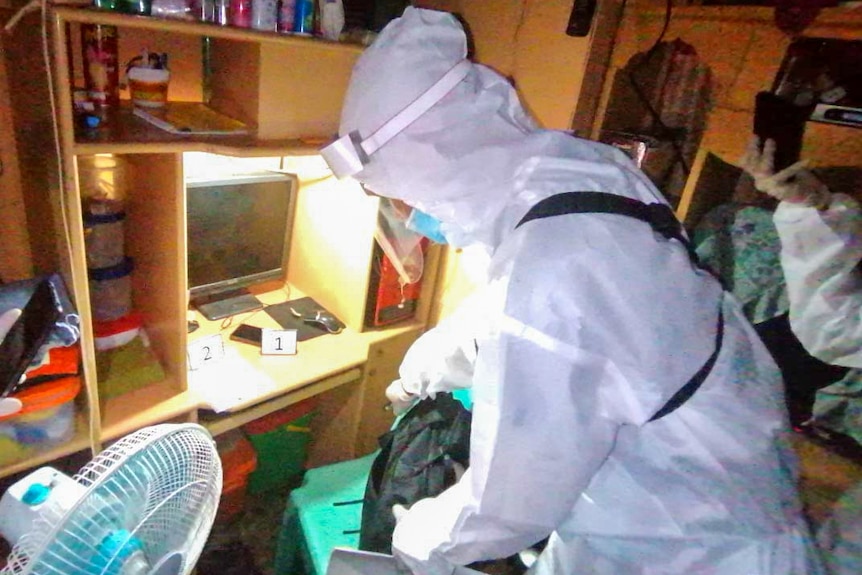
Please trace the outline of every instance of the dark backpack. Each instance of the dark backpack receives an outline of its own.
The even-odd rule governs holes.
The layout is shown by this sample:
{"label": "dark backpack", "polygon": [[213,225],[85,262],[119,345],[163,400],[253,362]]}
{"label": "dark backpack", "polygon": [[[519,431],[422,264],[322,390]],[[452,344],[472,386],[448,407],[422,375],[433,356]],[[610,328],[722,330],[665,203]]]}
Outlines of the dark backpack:
{"label": "dark backpack", "polygon": [[396,426],[379,438],[380,450],[373,463],[366,488],[363,504],[359,546],[360,550],[391,553],[391,542],[395,521],[392,511],[393,505],[400,504],[408,507],[420,499],[440,494],[456,482],[455,463],[464,468],[468,467],[471,413],[449,393],[437,393],[434,398],[427,398],[419,402],[403,415]]}

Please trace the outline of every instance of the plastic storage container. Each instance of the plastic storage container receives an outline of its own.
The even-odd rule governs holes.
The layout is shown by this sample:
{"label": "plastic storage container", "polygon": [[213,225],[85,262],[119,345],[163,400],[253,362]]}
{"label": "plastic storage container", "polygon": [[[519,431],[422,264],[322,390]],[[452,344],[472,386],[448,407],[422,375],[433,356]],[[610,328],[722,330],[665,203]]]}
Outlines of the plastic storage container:
{"label": "plastic storage container", "polygon": [[126,160],[120,156],[108,154],[96,154],[94,155],[82,155],[77,157],[79,185],[82,197],[91,198],[122,200],[125,198],[128,185],[128,173]]}
{"label": "plastic storage container", "polygon": [[126,256],[120,264],[105,268],[88,269],[91,304],[93,317],[97,321],[109,321],[117,319],[130,313],[132,306],[131,274],[133,270],[133,260]]}
{"label": "plastic storage container", "polygon": [[240,430],[233,430],[217,437],[216,439],[223,470],[223,486],[217,515],[218,521],[224,521],[233,518],[244,508],[249,476],[257,466],[257,458],[254,448],[251,443]]}
{"label": "plastic storage container", "polygon": [[121,264],[124,259],[124,221],[126,215],[121,201],[109,199],[92,199],[86,202],[83,218],[85,237],[87,268],[107,268]]}
{"label": "plastic storage container", "polygon": [[19,411],[0,417],[0,466],[26,456],[32,448],[38,448],[55,445],[70,440],[75,433],[75,407],[74,400],[81,388],[81,380],[79,376],[61,378],[27,387],[6,399],[20,402]]}
{"label": "plastic storage container", "polygon": [[313,416],[314,401],[310,399],[273,413],[245,425],[244,428],[257,454],[258,466],[249,478],[249,492],[260,493],[276,489],[297,486],[300,482],[304,472],[308,448],[311,438],[310,422]]}

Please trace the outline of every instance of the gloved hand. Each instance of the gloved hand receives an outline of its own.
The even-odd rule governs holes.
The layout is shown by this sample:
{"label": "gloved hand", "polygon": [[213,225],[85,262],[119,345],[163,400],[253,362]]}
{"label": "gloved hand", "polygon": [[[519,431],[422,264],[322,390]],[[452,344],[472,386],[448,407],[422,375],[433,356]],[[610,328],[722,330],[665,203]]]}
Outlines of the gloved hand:
{"label": "gloved hand", "polygon": [[417,394],[412,393],[406,389],[402,379],[397,379],[388,386],[385,392],[386,396],[390,403],[395,414],[399,415],[409,410],[419,397]]}
{"label": "gloved hand", "polygon": [[21,309],[14,308],[0,314],[0,343],[4,340],[6,335],[21,314]]}
{"label": "gloved hand", "polygon": [[753,177],[755,188],[781,201],[807,205],[822,209],[829,205],[831,194],[826,185],[807,169],[808,164],[804,160],[796,163],[774,174],[774,158],[776,145],[774,140],[767,139],[761,150],[759,138],[754,137],[749,143],[742,161],[742,168]]}
{"label": "gloved hand", "polygon": [[[0,314],[0,342],[2,342],[9,331],[21,314],[21,309],[14,308]],[[22,404],[20,400],[9,397],[0,399],[0,416],[10,415],[21,410]],[[23,382],[26,376],[23,373],[19,381]],[[0,392],[2,392],[3,387],[0,387]]]}
{"label": "gloved hand", "polygon": [[403,505],[399,504],[395,504],[392,508],[392,512],[396,522],[396,525],[400,521],[407,512],[408,508]]}

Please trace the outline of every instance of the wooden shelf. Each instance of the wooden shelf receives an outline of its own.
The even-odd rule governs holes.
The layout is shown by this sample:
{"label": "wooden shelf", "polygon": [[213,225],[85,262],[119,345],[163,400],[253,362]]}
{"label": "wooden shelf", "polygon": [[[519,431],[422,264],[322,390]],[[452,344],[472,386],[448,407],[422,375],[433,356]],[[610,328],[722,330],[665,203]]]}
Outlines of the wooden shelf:
{"label": "wooden shelf", "polygon": [[87,7],[82,8],[70,7],[54,7],[53,11],[58,19],[67,22],[88,23],[197,36],[260,43],[270,43],[300,47],[312,47],[317,51],[347,51],[359,53],[364,49],[362,45],[336,42],[323,39],[226,26],[222,26],[198,21],[130,15],[109,11],[99,10]]}
{"label": "wooden shelf", "polygon": [[158,128],[133,114],[133,108],[130,102],[123,102],[118,110],[110,116],[107,122],[97,129],[87,130],[76,126],[74,154],[89,154],[110,153],[114,154],[135,153],[173,153],[195,151],[238,156],[252,156],[261,157],[291,155],[308,155],[317,154],[324,141],[320,139],[296,139],[260,140],[253,134],[231,135],[177,135]]}
{"label": "wooden shelf", "polygon": [[178,391],[176,384],[166,379],[165,381],[108,399],[103,401],[101,411],[102,418],[101,431],[101,440],[105,442],[118,438],[143,427],[184,416],[196,410],[199,403],[197,395],[189,391]]}
{"label": "wooden shelf", "polygon": [[[188,304],[186,189],[184,183],[184,151],[257,158],[316,155],[338,130],[340,112],[351,71],[364,46],[196,22],[135,16],[88,8],[52,6],[49,11],[50,74],[28,82],[40,86],[53,82],[27,109],[30,125],[57,125],[59,148],[50,130],[32,130],[21,137],[35,152],[28,152],[28,173],[45,174],[44,157],[60,152],[61,177],[32,188],[45,194],[58,242],[59,261],[82,320],[83,373],[88,404],[73,440],[53,449],[27,451],[36,455],[0,468],[0,475],[9,475],[85,449],[97,452],[115,440],[144,427],[166,422],[194,422],[217,406],[221,411],[204,422],[217,434],[317,394],[321,399],[321,430],[314,430],[318,461],[352,457],[359,442],[361,413],[371,398],[364,393],[370,373],[381,382],[394,380],[404,348],[426,328],[435,283],[438,255],[428,258],[420,305],[414,320],[381,329],[365,329],[364,321],[378,203],[356,186],[339,182],[313,162],[289,162],[299,181],[291,222],[290,249],[284,262],[290,290],[279,284],[268,294],[255,294],[270,305],[308,294],[348,325],[343,332],[301,342],[296,356],[262,356],[257,348],[228,340],[231,329],[242,322],[279,327],[268,314],[234,316],[232,327],[199,318],[202,327],[192,335],[186,332]],[[123,200],[127,216],[123,230],[124,253],[135,260],[131,283],[133,309],[140,313],[152,349],[166,375],[160,382],[112,398],[103,397],[95,352],[83,201],[100,186],[81,167],[95,154],[112,154],[122,159],[121,177],[108,183]],[[73,108],[73,91],[83,84],[81,30],[83,23],[118,27],[118,59],[126,63],[144,46],[171,54],[169,101],[202,103],[248,126],[250,135],[198,135],[169,133],[135,116],[128,99],[95,131],[79,126]],[[188,376],[188,341],[219,332],[236,361],[233,374],[211,378],[227,386],[246,386],[243,396],[220,397],[205,393],[211,380]],[[15,53],[23,68],[42,70],[42,37],[33,34]],[[251,388],[252,371],[257,372],[259,387]],[[211,39],[204,54],[200,38]],[[31,93],[31,86],[21,82],[16,86]]]}
{"label": "wooden shelf", "polygon": [[338,374],[328,377],[309,385],[298,388],[286,393],[281,393],[268,400],[239,411],[222,414],[210,414],[199,422],[206,427],[214,435],[218,435],[267,415],[283,408],[326,392],[351,382],[359,382],[362,376],[362,370],[355,368]]}
{"label": "wooden shelf", "polygon": [[89,427],[85,413],[78,412],[76,416],[74,436],[68,441],[59,445],[45,448],[39,448],[35,447],[27,452],[27,456],[23,459],[0,467],[0,478],[15,474],[44,464],[80,451],[89,449],[91,445]]}

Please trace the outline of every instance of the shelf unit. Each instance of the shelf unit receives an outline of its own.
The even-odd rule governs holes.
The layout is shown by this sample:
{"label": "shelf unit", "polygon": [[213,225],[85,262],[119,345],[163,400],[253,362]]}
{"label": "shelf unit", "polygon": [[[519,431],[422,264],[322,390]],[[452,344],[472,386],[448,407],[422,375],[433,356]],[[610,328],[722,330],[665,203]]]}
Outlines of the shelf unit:
{"label": "shelf unit", "polygon": [[[381,411],[383,383],[393,380],[406,347],[421,334],[429,317],[439,258],[438,249],[430,249],[416,318],[385,329],[365,329],[364,321],[378,200],[363,193],[356,185],[336,181],[323,166],[316,150],[336,133],[342,100],[353,64],[363,48],[354,45],[185,21],[163,20],[81,8],[55,7],[49,11],[50,64],[54,107],[42,109],[40,120],[49,126],[52,114],[57,123],[62,180],[52,187],[50,212],[55,216],[60,266],[81,318],[84,391],[79,398],[80,414],[76,435],[70,442],[0,467],[0,478],[84,449],[98,452],[104,445],[140,427],[166,421],[201,421],[216,435],[313,395],[319,397],[311,460],[316,463],[340,460],[373,449],[374,439],[392,423],[391,413]],[[201,331],[187,335],[186,223],[183,153],[193,151],[244,157],[278,157],[299,179],[294,215],[286,285],[264,286],[260,299],[275,303],[287,287],[291,294],[310,295],[347,324],[345,332],[300,343],[297,356],[260,356],[256,349],[229,341],[223,325],[202,319]],[[145,329],[166,376],[162,381],[110,399],[100,398],[87,273],[79,163],[95,154],[113,154],[126,163],[125,224],[126,253],[136,261],[132,279],[133,307],[143,316]],[[253,130],[246,136],[170,135],[134,116],[126,100],[96,132],[77,125],[72,106],[72,88],[80,85],[78,31],[81,23],[117,26],[121,65],[142,48],[170,52],[172,74],[169,98],[203,102],[201,42],[207,41],[212,72],[210,108],[246,122]],[[276,382],[268,392],[239,402],[223,413],[214,414],[206,394],[189,387],[186,350],[190,339],[222,332],[224,341]],[[41,142],[31,148],[53,153],[53,142],[43,133]],[[253,321],[274,321],[265,314],[257,314]],[[362,414],[371,409],[374,415],[366,420]]]}

